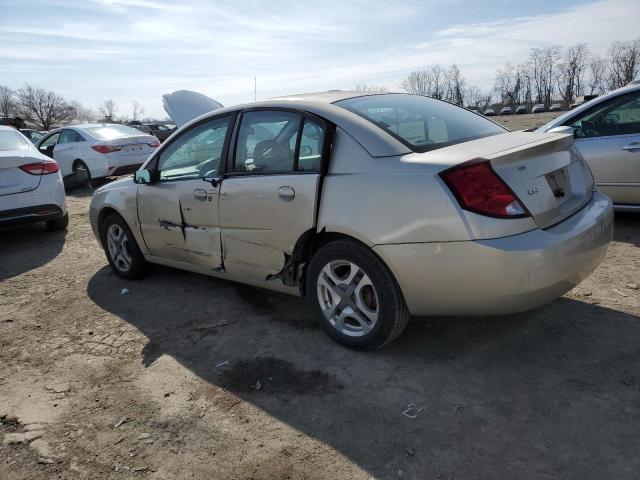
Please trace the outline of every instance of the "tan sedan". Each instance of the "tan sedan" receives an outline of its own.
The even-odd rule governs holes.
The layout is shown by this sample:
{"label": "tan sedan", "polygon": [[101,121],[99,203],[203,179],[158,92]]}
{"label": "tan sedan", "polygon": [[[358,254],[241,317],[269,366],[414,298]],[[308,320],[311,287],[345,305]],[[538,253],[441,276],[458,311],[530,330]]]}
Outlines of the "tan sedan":
{"label": "tan sedan", "polygon": [[610,200],[595,189],[590,171],[567,134],[509,132],[482,116],[439,100],[403,94],[363,95],[358,93],[331,91],[218,109],[194,119],[175,132],[131,178],[105,185],[94,194],[91,206],[92,227],[116,275],[132,279],[142,276],[147,261],[307,297],[321,325],[336,340],[350,347],[373,348],[385,345],[400,335],[412,315],[476,315],[513,313],[538,307],[566,293],[595,269],[605,255],[612,235],[612,208]]}

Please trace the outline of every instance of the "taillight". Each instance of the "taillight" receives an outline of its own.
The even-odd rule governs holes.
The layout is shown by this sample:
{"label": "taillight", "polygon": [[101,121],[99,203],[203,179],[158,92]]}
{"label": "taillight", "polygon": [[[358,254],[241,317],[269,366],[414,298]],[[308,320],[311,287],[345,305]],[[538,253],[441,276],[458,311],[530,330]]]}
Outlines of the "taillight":
{"label": "taillight", "polygon": [[46,160],[42,162],[26,164],[19,167],[20,169],[29,174],[34,175],[44,175],[57,173],[60,169],[56,161],[50,160]]}
{"label": "taillight", "polygon": [[152,142],[147,144],[151,147],[154,148],[156,148],[160,146],[160,144],[159,140],[157,140],[157,139]]}
{"label": "taillight", "polygon": [[440,175],[456,197],[462,208],[483,215],[501,218],[517,218],[530,216],[513,192],[501,178],[495,172],[488,161],[463,164],[452,168],[440,173]]}
{"label": "taillight", "polygon": [[102,145],[92,145],[92,147],[91,148],[98,152],[102,154],[106,154],[122,150],[123,146]]}

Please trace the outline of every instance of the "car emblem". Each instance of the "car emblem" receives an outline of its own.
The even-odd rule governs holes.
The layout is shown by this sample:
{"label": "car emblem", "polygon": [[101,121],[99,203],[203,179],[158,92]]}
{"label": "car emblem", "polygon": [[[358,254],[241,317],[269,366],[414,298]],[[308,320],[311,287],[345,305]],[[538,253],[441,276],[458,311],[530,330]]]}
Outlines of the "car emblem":
{"label": "car emblem", "polygon": [[529,189],[528,188],[527,192],[529,195],[533,195],[538,193],[539,192],[539,188],[537,187],[533,187]]}

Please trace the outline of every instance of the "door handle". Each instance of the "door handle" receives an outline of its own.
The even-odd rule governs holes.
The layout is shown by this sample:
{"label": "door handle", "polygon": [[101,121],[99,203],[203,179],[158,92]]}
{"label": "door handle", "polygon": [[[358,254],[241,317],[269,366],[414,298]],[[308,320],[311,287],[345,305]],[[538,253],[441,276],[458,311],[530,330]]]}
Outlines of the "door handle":
{"label": "door handle", "polygon": [[193,191],[193,197],[198,201],[203,202],[207,200],[208,196],[208,194],[206,190],[202,189],[197,189]]}
{"label": "door handle", "polygon": [[640,142],[633,142],[629,144],[622,147],[622,150],[629,151],[635,151],[640,150]]}
{"label": "door handle", "polygon": [[286,201],[290,201],[294,199],[295,195],[295,190],[290,186],[281,186],[278,190],[278,194],[281,199]]}

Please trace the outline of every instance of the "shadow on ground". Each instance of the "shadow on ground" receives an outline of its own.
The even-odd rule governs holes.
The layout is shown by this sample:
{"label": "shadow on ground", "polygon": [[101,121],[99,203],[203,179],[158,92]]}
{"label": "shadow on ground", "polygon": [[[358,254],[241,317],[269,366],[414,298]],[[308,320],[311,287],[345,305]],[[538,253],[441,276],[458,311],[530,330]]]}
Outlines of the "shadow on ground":
{"label": "shadow on ground", "polygon": [[34,224],[7,228],[0,228],[0,281],[6,280],[39,267],[54,259],[61,251],[65,242],[67,231],[50,232],[43,223]]}
{"label": "shadow on ground", "polygon": [[[414,319],[401,339],[383,350],[369,353],[348,350],[335,344],[314,326],[302,299],[164,268],[157,268],[142,282],[123,282],[104,267],[91,278],[87,293],[97,305],[131,323],[149,338],[141,359],[147,367],[162,355],[170,355],[210,384],[222,386],[283,422],[332,447],[378,478],[412,478],[633,478],[640,468],[637,446],[640,442],[640,322],[637,316],[564,298],[532,313],[503,317]],[[409,402],[417,406],[416,419],[402,415]],[[132,291],[128,296],[118,294],[124,285]],[[229,360],[228,366],[217,368],[216,364]],[[259,379],[263,389],[251,388]]]}
{"label": "shadow on ground", "polygon": [[614,230],[614,240],[632,244],[636,246],[640,246],[640,235],[638,235],[638,231],[640,228],[640,213],[628,212],[616,212],[615,217]]}

